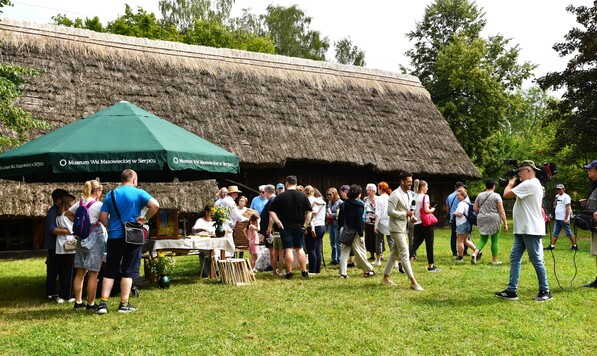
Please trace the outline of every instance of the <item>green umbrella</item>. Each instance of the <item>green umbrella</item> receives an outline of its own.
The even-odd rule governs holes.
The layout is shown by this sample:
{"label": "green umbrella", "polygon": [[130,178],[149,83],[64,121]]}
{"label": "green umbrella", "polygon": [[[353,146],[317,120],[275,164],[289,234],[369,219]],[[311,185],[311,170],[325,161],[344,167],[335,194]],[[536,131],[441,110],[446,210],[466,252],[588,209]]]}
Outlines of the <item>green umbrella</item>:
{"label": "green umbrella", "polygon": [[167,182],[177,178],[181,180],[190,180],[214,178],[224,174],[237,174],[239,169],[239,157],[171,123],[128,102],[123,101],[117,104],[56,130],[0,155],[0,179],[23,180],[27,182],[66,182],[81,181],[98,177],[103,181],[120,181],[120,173],[127,168],[133,169],[139,173],[141,181]]}

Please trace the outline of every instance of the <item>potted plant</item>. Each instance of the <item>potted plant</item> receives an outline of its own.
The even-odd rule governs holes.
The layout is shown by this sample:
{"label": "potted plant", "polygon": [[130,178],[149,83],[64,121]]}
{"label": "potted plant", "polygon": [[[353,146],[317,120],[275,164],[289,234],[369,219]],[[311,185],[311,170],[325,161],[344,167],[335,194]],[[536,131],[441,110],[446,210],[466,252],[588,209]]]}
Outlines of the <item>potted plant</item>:
{"label": "potted plant", "polygon": [[211,208],[212,214],[211,218],[214,224],[216,237],[222,237],[225,235],[225,231],[223,225],[225,221],[230,219],[230,212],[228,208],[219,206],[215,206]]}
{"label": "potted plant", "polygon": [[158,283],[161,288],[169,288],[170,284],[169,276],[174,270],[176,262],[174,258],[175,254],[173,253],[168,256],[163,253],[159,253],[157,257],[153,260],[153,271],[156,276],[158,276]]}

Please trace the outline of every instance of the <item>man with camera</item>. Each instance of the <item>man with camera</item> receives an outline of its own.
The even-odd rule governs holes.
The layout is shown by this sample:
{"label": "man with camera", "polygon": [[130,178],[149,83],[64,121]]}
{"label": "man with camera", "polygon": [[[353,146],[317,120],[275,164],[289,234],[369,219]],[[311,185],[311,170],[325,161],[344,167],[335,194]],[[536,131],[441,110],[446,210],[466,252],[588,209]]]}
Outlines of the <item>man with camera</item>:
{"label": "man with camera", "polygon": [[[597,224],[597,160],[593,160],[592,162],[584,167],[587,171],[589,178],[593,181],[589,191],[589,195],[588,199],[581,201],[585,206],[585,211],[592,212],[593,224]],[[596,264],[597,262],[597,229],[594,228],[591,232],[590,249],[591,255],[596,256]],[[584,285],[584,287],[591,288],[597,288],[597,277],[593,282]]]}
{"label": "man with camera", "polygon": [[541,211],[542,191],[541,183],[535,176],[540,170],[533,161],[525,160],[518,165],[518,173],[521,183],[516,185],[517,179],[514,175],[509,181],[504,192],[504,198],[516,198],[513,209],[514,241],[510,256],[510,276],[507,288],[500,292],[494,293],[497,297],[509,300],[518,300],[517,289],[519,280],[522,257],[524,250],[528,251],[529,258],[535,269],[537,275],[539,287],[539,293],[535,300],[542,301],[553,299],[549,289],[546,271],[543,261],[541,239],[546,233],[545,226]]}

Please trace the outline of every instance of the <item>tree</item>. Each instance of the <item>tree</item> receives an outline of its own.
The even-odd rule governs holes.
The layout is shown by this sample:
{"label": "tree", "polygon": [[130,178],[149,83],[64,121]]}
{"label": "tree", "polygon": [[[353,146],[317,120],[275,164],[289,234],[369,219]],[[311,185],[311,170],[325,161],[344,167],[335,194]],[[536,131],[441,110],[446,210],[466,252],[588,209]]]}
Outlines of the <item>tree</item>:
{"label": "tree", "polygon": [[34,128],[49,129],[50,125],[42,121],[33,118],[31,114],[13,105],[14,101],[22,94],[22,85],[27,82],[27,78],[39,75],[41,71],[14,66],[0,63],[0,122],[7,131],[0,135],[0,152],[14,147],[26,141],[28,135]]}
{"label": "tree", "polygon": [[338,63],[345,64],[351,64],[357,66],[365,66],[365,52],[359,49],[357,46],[353,46],[349,36],[348,38],[343,38],[338,41],[334,42],[335,50],[335,57]]}
{"label": "tree", "polygon": [[13,4],[9,1],[11,0],[0,0],[0,13],[4,12],[2,10],[1,11],[2,7],[7,6],[13,6]]}
{"label": "tree", "polygon": [[275,45],[277,54],[323,61],[326,60],[325,55],[329,47],[329,38],[323,37],[319,31],[311,30],[309,28],[312,18],[307,16],[302,10],[295,5],[288,7],[270,5],[266,8],[267,13],[262,16],[266,29],[266,33],[272,38]]}
{"label": "tree", "polygon": [[505,127],[507,123],[506,119],[515,113],[520,103],[514,93],[530,75],[535,66],[529,63],[518,64],[519,46],[508,48],[510,40],[499,35],[481,38],[480,34],[486,23],[482,9],[478,9],[475,3],[467,0],[437,0],[426,8],[423,21],[417,23],[415,31],[409,32],[406,37],[415,42],[415,47],[405,53],[411,58],[412,74],[419,77],[422,83],[430,93],[433,101],[449,124],[456,137],[474,163],[482,170],[492,159],[492,155],[496,150],[492,145],[497,142],[495,136],[499,128]]}
{"label": "tree", "polygon": [[181,37],[177,30],[173,26],[164,24],[159,21],[153,13],[148,13],[142,8],[138,6],[137,13],[133,13],[131,8],[127,3],[125,6],[125,14],[120,17],[113,22],[109,22],[106,28],[106,32],[129,36],[140,37],[170,41],[180,41]]}
{"label": "tree", "polygon": [[538,80],[539,85],[544,89],[551,88],[555,89],[566,88],[561,100],[553,100],[550,104],[553,110],[549,119],[557,125],[553,147],[555,152],[564,147],[569,147],[567,159],[589,161],[597,156],[597,83],[596,79],[597,67],[597,2],[594,2],[593,7],[580,6],[576,7],[571,5],[566,8],[567,11],[576,15],[576,19],[581,28],[572,28],[565,36],[565,42],[555,44],[553,48],[561,57],[573,55],[563,72],[551,72]]}
{"label": "tree", "polygon": [[235,0],[216,0],[212,2],[211,0],[159,0],[159,7],[166,24],[171,24],[184,33],[195,27],[195,21],[205,21],[214,22],[219,25],[223,25],[227,24],[230,18],[230,13]]}

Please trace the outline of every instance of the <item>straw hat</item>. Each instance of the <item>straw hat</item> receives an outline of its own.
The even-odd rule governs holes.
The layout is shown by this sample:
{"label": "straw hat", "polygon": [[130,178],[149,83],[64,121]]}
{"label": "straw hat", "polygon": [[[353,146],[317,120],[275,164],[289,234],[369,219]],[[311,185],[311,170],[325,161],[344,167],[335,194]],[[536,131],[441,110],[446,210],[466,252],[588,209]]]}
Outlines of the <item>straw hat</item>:
{"label": "straw hat", "polygon": [[241,193],[243,192],[238,189],[238,186],[234,185],[232,186],[230,186],[227,188],[228,190],[229,195],[231,193]]}

